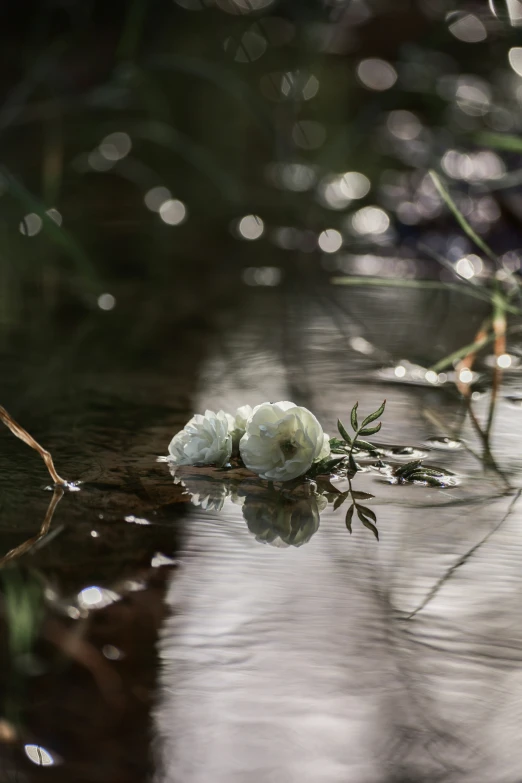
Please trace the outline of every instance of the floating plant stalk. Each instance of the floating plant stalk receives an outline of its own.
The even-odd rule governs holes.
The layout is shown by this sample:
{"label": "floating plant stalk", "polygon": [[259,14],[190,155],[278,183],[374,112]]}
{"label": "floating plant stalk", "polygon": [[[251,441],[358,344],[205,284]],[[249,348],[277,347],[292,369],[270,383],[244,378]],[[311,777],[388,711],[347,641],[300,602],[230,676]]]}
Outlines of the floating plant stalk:
{"label": "floating plant stalk", "polygon": [[51,454],[45,449],[23,428],[18,424],[2,406],[0,406],[0,419],[8,428],[13,434],[29,446],[39,453],[43,460],[55,485],[66,487],[70,484],[57,473]]}

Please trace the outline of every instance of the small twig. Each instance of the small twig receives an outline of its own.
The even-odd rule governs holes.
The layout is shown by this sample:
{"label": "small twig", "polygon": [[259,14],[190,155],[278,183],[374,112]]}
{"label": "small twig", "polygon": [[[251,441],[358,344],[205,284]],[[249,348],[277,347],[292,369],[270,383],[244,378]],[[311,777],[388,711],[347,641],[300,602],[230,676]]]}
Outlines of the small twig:
{"label": "small twig", "polygon": [[422,602],[416,609],[407,616],[407,620],[411,619],[426,607],[458,568],[467,562],[475,553],[480,548],[496,533],[512,512],[517,502],[522,494],[522,489],[519,489],[515,495],[505,514],[494,528],[493,528],[476,544],[457,560],[436,583]]}
{"label": "small twig", "polygon": [[49,532],[53,517],[57,506],[63,496],[64,491],[62,485],[56,485],[44,519],[44,520],[38,533],[10,551],[0,559],[0,569],[8,562],[24,554],[28,551]]}
{"label": "small twig", "polygon": [[51,477],[56,485],[64,486],[68,486],[68,482],[64,479],[60,477],[55,468],[51,454],[46,450],[24,429],[18,424],[2,406],[0,406],[0,419],[14,435],[39,453],[46,465]]}

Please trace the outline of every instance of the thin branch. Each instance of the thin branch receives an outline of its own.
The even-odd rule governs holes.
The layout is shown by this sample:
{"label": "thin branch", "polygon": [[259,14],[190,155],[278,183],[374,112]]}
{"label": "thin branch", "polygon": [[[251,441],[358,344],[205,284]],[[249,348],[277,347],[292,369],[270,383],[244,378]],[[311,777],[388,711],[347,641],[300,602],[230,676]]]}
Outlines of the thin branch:
{"label": "thin branch", "polygon": [[0,406],[0,419],[14,435],[39,453],[46,465],[51,477],[55,484],[65,487],[69,486],[69,483],[64,479],[60,477],[55,468],[51,454],[46,450],[24,429],[18,424],[2,406]]}

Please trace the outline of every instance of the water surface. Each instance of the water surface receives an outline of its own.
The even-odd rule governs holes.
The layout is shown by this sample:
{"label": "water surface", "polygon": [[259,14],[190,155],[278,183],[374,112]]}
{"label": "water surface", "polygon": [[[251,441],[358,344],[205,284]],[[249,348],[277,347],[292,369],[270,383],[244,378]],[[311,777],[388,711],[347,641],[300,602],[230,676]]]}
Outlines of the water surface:
{"label": "water surface", "polygon": [[[455,386],[393,373],[402,360],[425,367],[471,337],[483,314],[466,300],[420,292],[339,291],[326,287],[320,291],[282,289],[254,292],[227,314],[214,304],[203,319],[151,318],[145,340],[139,306],[76,321],[60,339],[23,328],[4,340],[3,404],[54,454],[59,472],[84,482],[80,491],[60,498],[46,536],[3,564],[0,576],[2,599],[2,779],[100,782],[307,781],[374,783],[393,781],[519,781],[522,760],[518,739],[522,727],[521,606],[520,408],[512,402],[521,389],[517,370],[506,374],[496,408],[491,446],[496,465],[488,464]],[[215,475],[175,482],[166,464],[155,460],[193,411],[287,398],[313,409],[330,435],[357,399],[363,412],[373,410],[387,397],[380,442],[383,462],[400,466],[418,451],[426,462],[457,474],[458,484],[442,488],[393,484],[368,458],[353,487],[375,496],[366,502],[376,514],[379,540],[355,518],[350,535],[345,525],[346,504],[337,509],[315,497],[299,499],[300,529],[275,527],[266,485],[253,481],[220,484]],[[0,433],[1,556],[37,534],[52,496],[44,468],[37,456],[5,431]],[[483,363],[474,409],[480,422],[487,418],[489,370]]]}

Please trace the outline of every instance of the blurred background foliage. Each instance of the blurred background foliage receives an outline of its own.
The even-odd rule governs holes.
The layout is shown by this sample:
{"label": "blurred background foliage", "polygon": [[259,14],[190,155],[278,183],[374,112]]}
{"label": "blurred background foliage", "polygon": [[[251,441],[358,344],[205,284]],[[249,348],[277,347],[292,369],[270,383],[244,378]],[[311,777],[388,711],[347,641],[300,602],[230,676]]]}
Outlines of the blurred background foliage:
{"label": "blurred background foliage", "polygon": [[[150,283],[158,303],[200,302],[204,288],[215,296],[236,294],[242,286],[296,285],[304,279],[329,278],[337,273],[395,278],[477,279],[490,275],[487,258],[481,258],[448,213],[427,172],[432,167],[448,181],[457,205],[473,227],[498,253],[507,274],[520,270],[522,71],[522,4],[517,0],[478,2],[443,0],[148,0],[36,0],[3,6],[0,130],[2,140],[0,246],[0,321],[7,326],[23,322],[42,305],[47,312],[109,309]],[[437,255],[450,263],[443,268],[432,261]]]}

